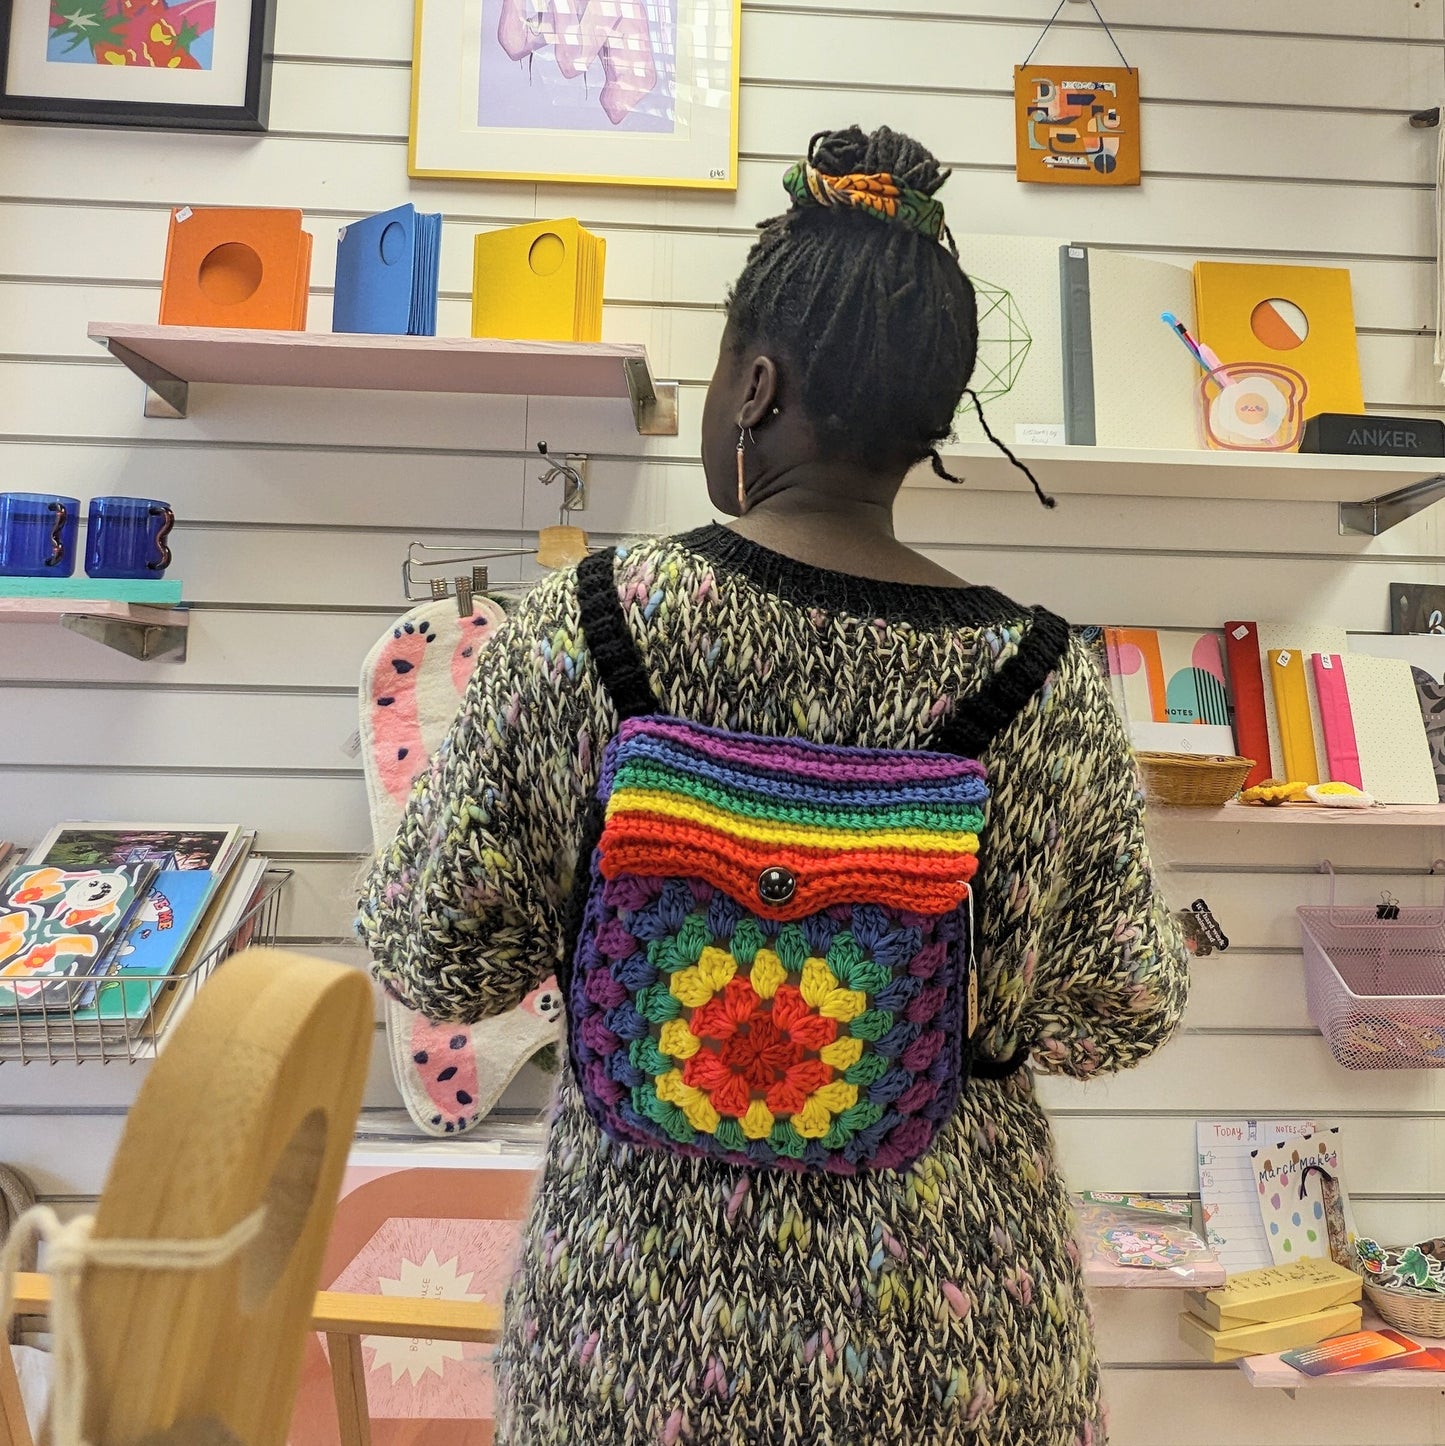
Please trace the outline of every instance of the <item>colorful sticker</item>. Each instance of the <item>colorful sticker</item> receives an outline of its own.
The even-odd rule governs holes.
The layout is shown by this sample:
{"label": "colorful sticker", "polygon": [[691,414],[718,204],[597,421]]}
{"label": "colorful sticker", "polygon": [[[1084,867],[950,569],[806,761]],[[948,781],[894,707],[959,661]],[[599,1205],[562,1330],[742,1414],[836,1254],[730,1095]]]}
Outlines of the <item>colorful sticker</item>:
{"label": "colorful sticker", "polygon": [[1116,1260],[1120,1265],[1141,1268],[1169,1268],[1196,1251],[1198,1243],[1192,1232],[1178,1232],[1167,1228],[1153,1229],[1120,1226],[1104,1230],[1100,1237],[1102,1251]]}

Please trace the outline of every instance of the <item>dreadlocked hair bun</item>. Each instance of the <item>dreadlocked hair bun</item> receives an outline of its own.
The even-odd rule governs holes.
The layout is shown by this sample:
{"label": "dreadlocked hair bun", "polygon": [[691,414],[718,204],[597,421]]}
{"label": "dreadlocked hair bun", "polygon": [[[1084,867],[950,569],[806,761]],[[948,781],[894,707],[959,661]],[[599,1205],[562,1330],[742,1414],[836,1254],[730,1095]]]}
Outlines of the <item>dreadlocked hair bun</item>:
{"label": "dreadlocked hair bun", "polygon": [[[854,458],[874,467],[909,466],[934,454],[937,444],[949,435],[977,356],[977,311],[973,287],[959,265],[950,236],[946,245],[899,224],[884,223],[855,209],[796,206],[762,223],[760,234],[726,303],[730,333],[737,348],[764,347],[785,357],[799,403],[826,453]],[[950,175],[918,141],[884,127],[868,134],[853,126],[813,136],[807,158],[822,175],[891,174],[899,185],[933,196]]]}

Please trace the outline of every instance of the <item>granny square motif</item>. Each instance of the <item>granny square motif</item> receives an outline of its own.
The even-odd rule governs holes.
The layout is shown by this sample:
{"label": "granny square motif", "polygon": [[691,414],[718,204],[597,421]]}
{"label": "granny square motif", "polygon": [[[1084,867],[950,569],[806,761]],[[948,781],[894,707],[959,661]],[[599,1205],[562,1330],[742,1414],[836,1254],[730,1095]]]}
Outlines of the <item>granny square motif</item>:
{"label": "granny square motif", "polygon": [[588,1109],[601,1128],[618,1140],[753,1167],[838,1172],[905,1168],[927,1149],[962,1089],[976,998],[972,953],[972,893],[988,791],[982,764],[945,753],[866,749],[734,733],[659,715],[627,719],[605,753],[598,797],[603,813],[568,987],[569,1046]]}

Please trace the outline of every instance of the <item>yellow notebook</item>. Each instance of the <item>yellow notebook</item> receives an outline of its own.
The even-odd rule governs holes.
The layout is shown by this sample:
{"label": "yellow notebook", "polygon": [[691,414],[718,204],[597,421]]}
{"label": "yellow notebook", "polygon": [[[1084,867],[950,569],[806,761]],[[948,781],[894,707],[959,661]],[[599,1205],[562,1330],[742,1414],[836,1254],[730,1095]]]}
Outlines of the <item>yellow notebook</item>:
{"label": "yellow notebook", "polygon": [[1298,652],[1304,664],[1308,697],[1310,702],[1309,719],[1313,735],[1313,747],[1317,763],[1322,764],[1329,758],[1310,661],[1314,653],[1341,654],[1349,650],[1345,629],[1311,624],[1275,623],[1260,621],[1256,625],[1271,765],[1277,776],[1284,778],[1285,753],[1275,690],[1272,683],[1270,657],[1284,650]]}
{"label": "yellow notebook", "polygon": [[1268,660],[1284,760],[1284,777],[1287,781],[1314,784],[1322,781],[1315,747],[1311,705],[1304,654],[1298,649],[1283,648],[1270,651]]}
{"label": "yellow notebook", "polygon": [[541,222],[479,234],[475,237],[472,333],[475,337],[563,341],[600,341],[605,242],[587,231],[575,218]]}
{"label": "yellow notebook", "polygon": [[1364,407],[1349,271],[1345,269],[1199,261],[1194,268],[1196,334],[1227,364],[1239,362],[1269,362],[1289,367],[1304,376],[1308,391],[1303,405],[1306,417],[1323,412],[1360,413]]}
{"label": "yellow notebook", "polygon": [[1359,1304],[1340,1304],[1311,1314],[1280,1320],[1253,1323],[1226,1330],[1216,1330],[1186,1311],[1179,1319],[1180,1339],[1209,1360],[1215,1362],[1235,1360],[1243,1356],[1274,1353],[1314,1344],[1334,1336],[1358,1330],[1363,1319]]}

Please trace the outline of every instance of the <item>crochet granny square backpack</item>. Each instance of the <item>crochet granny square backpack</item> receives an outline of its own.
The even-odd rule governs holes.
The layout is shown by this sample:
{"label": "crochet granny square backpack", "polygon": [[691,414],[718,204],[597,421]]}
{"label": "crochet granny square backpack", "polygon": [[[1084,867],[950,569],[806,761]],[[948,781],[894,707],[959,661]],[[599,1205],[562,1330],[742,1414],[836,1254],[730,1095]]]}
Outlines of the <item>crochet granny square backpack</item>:
{"label": "crochet granny square backpack", "polygon": [[595,554],[579,566],[579,599],[586,642],[622,722],[606,749],[578,872],[562,979],[573,1068],[593,1120],[616,1140],[757,1168],[838,1172],[904,1169],[926,1151],[972,1073],[1001,1078],[1023,1065],[1026,1049],[1003,1063],[974,1057],[979,1012],[973,884],[990,795],[980,754],[1028,703],[1065,652],[1069,631],[1064,621],[1038,609],[1017,650],[978,694],[956,704],[933,752],[839,746],[711,728],[660,712],[617,593],[612,552]]}

